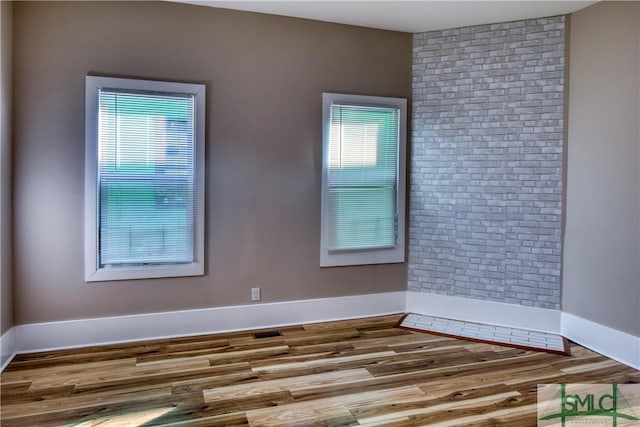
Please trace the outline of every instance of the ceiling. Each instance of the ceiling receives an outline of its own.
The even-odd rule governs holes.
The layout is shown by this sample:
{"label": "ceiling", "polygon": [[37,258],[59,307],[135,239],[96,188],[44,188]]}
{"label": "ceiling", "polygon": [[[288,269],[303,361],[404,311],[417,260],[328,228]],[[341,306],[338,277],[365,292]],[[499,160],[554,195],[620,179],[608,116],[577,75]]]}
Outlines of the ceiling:
{"label": "ceiling", "polygon": [[510,1],[432,0],[395,1],[385,0],[355,0],[325,1],[313,0],[279,1],[268,0],[256,1],[234,0],[173,0],[180,2],[222,8],[256,12],[302,18],[412,33],[500,22],[504,22],[572,13],[598,1],[568,1],[514,0]]}

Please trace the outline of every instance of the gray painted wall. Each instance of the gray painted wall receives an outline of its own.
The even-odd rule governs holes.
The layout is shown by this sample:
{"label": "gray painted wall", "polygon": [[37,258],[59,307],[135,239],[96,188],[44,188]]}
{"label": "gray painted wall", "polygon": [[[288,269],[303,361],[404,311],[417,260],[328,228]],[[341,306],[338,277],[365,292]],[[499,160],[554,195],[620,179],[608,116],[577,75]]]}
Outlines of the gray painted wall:
{"label": "gray painted wall", "polygon": [[[265,300],[270,301],[403,290],[407,281],[406,264],[319,269],[320,92],[330,91],[410,97],[411,35],[301,20],[165,3],[21,3],[14,5],[16,163],[15,320],[20,323],[240,304],[248,302],[248,287],[262,286]],[[413,156],[409,289],[558,308],[558,169],[563,155],[556,125],[550,126],[543,153],[494,125],[519,121],[558,120],[558,76],[543,85],[552,89],[541,104],[552,111],[509,111],[513,108],[532,108],[522,103],[523,88],[541,84],[540,76],[480,82],[489,86],[475,87],[476,79],[495,70],[489,60],[518,40],[519,22],[417,35],[416,39],[434,59],[424,62],[417,56],[415,67],[424,81],[417,82]],[[152,280],[88,284],[82,282],[83,78],[87,72],[198,81],[208,83],[207,275],[201,278]],[[639,4],[606,2],[572,15],[567,218],[562,306],[566,311],[640,336],[640,189],[638,48]],[[3,122],[1,333],[13,324],[10,270],[10,166],[5,168],[8,126]],[[548,21],[555,36],[534,38],[531,46],[521,46],[524,62],[555,58],[547,72],[561,71],[561,22]],[[508,242],[507,201],[523,203],[512,207],[517,220],[550,224],[551,234],[522,233],[524,253]],[[6,22],[11,4],[2,1],[2,120],[8,117],[11,35]],[[526,273],[550,277],[548,281],[525,279],[524,264],[535,260],[533,249],[550,251],[542,263],[550,268]],[[536,199],[509,200],[493,182],[512,188],[515,195],[536,194]],[[524,162],[522,176],[509,180],[509,162]],[[456,73],[477,72],[471,81],[457,81]],[[527,212],[525,203],[545,205],[545,211]],[[421,187],[423,181],[440,186],[437,192]],[[544,181],[524,177],[544,173]],[[122,22],[116,29],[109,24],[113,18]],[[469,92],[483,100],[477,106]],[[472,200],[481,210],[468,210]],[[431,246],[416,244],[425,238]]]}
{"label": "gray painted wall", "polygon": [[564,46],[564,16],[414,34],[413,85],[413,132],[412,139],[409,236],[409,290],[427,292],[555,309],[560,308],[560,280],[563,138]]}
{"label": "gray painted wall", "polygon": [[12,123],[12,109],[11,105],[12,93],[12,31],[13,11],[12,2],[1,1],[0,6],[0,145],[0,247],[0,334],[4,334],[13,324],[12,243]]}
{"label": "gray painted wall", "polygon": [[[322,149],[321,124],[321,93],[325,91],[411,98],[411,34],[407,34],[298,19],[165,2],[19,2],[14,5],[15,181],[15,260],[14,264],[15,318],[17,324],[81,318],[246,304],[250,303],[250,287],[262,287],[263,301],[282,301],[406,290],[406,263],[320,269],[319,264],[320,232],[320,189]],[[83,282],[84,77],[88,72],[207,83],[206,276],[200,277],[94,283]]]}
{"label": "gray painted wall", "polygon": [[570,57],[568,147],[567,214],[563,270],[563,310],[570,313],[640,337],[640,68],[640,2],[603,2],[571,15],[570,27]]}

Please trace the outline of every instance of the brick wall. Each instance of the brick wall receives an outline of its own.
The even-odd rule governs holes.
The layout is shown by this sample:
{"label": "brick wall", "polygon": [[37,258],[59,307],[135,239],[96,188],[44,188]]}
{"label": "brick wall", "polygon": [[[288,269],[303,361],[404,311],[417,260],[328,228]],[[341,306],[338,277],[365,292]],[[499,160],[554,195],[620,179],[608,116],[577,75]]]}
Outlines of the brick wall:
{"label": "brick wall", "polygon": [[413,90],[409,246],[409,290],[435,293],[555,309],[559,309],[560,295],[561,220],[562,200],[564,53],[564,17],[546,18],[415,34],[413,48]]}

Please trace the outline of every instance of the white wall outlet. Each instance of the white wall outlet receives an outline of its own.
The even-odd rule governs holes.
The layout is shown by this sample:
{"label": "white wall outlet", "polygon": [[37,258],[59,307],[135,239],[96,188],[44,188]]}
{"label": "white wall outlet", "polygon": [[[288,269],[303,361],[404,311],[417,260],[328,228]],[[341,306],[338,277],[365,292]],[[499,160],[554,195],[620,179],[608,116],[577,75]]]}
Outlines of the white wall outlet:
{"label": "white wall outlet", "polygon": [[251,301],[259,301],[261,298],[261,289],[259,288],[252,288],[251,291]]}

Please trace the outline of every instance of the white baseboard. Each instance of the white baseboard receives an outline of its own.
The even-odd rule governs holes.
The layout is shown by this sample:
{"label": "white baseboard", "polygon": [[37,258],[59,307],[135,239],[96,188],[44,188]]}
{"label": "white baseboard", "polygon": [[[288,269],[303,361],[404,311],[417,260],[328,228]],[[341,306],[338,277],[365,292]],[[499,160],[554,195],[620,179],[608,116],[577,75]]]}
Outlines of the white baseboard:
{"label": "white baseboard", "polygon": [[563,336],[583,346],[634,368],[640,370],[640,338],[632,335],[574,315],[569,313],[563,312],[561,322],[561,331]]}
{"label": "white baseboard", "polygon": [[15,326],[0,337],[0,373],[16,353],[22,353],[174,337],[280,327],[290,325],[358,318],[408,312],[449,318],[560,334],[584,346],[627,365],[640,369],[640,338],[558,310],[541,309],[510,304],[425,293],[400,291],[385,293],[273,303],[121,316],[20,325]]}
{"label": "white baseboard", "polygon": [[4,369],[14,357],[17,351],[16,344],[16,327],[12,327],[1,336],[0,337],[0,371],[1,373]]}
{"label": "white baseboard", "polygon": [[18,353],[41,351],[135,341],[256,329],[374,316],[404,312],[405,304],[405,292],[386,293],[330,298],[203,309],[64,321],[22,325],[16,326],[16,349]]}
{"label": "white baseboard", "polygon": [[557,310],[544,309],[504,303],[427,293],[407,291],[406,311],[414,313],[474,322],[560,334],[561,312]]}

